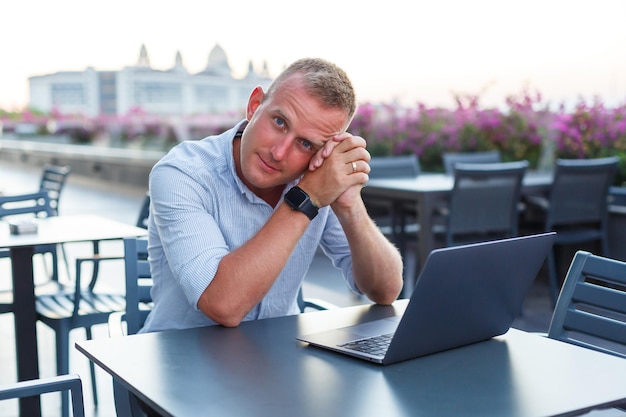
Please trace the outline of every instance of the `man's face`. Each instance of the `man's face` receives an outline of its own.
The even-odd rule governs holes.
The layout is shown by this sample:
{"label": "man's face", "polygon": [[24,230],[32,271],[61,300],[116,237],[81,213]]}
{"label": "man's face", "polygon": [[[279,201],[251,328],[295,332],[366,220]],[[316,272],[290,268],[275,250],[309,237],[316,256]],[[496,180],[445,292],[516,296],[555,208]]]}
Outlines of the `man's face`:
{"label": "man's face", "polygon": [[329,140],[335,135],[345,130],[348,119],[347,114],[341,110],[324,108],[319,101],[308,94],[298,81],[299,76],[295,76],[288,80],[270,96],[266,96],[259,87],[252,93],[248,106],[247,117],[249,121],[241,140],[240,171],[243,175],[242,179],[249,188],[259,194],[266,190],[282,186],[300,177],[308,167],[310,159]]}

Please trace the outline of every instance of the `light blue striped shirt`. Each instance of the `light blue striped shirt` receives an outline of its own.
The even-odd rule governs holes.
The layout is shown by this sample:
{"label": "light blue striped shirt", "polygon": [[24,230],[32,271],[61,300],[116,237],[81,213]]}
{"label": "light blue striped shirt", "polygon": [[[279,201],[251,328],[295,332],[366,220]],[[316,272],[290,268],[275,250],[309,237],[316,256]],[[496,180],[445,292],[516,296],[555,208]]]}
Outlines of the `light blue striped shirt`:
{"label": "light blue striped shirt", "polygon": [[[182,143],[174,148],[155,165],[150,175],[151,210],[149,224],[149,258],[154,284],[152,292],[155,305],[142,331],[153,331],[176,328],[186,328],[216,324],[197,308],[199,298],[216,274],[219,263],[224,256],[250,239],[267,221],[275,209],[250,191],[236,175],[233,157],[233,138],[243,121],[232,129],[220,135]],[[342,271],[350,288],[357,293],[352,276],[352,266],[348,243],[342,228],[330,207],[324,207],[310,224],[274,284],[264,298],[246,316],[244,321],[299,313],[296,300],[298,291],[319,246]],[[285,191],[295,185],[296,181],[286,186]]]}

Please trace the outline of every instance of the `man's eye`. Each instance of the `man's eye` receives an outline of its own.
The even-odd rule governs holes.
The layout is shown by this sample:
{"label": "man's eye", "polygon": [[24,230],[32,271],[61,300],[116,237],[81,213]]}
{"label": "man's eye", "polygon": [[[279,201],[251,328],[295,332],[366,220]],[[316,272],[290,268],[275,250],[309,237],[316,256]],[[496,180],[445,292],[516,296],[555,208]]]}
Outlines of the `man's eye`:
{"label": "man's eye", "polygon": [[316,152],[317,150],[315,145],[311,142],[307,140],[303,139],[301,140],[299,140],[300,145],[310,152]]}
{"label": "man's eye", "polygon": [[281,128],[285,126],[285,121],[281,118],[280,117],[276,117],[275,120],[275,124],[276,122],[277,126],[281,127]]}

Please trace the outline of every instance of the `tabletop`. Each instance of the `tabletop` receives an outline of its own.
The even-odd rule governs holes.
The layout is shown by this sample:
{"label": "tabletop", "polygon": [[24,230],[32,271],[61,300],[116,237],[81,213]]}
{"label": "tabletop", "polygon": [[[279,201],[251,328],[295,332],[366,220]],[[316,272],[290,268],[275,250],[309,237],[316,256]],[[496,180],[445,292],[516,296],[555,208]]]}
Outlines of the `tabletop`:
{"label": "tabletop", "polygon": [[75,347],[165,416],[219,415],[238,416],[334,416],[338,415],[383,416],[538,416],[582,413],[600,404],[611,404],[626,397],[626,360],[513,329],[504,335],[491,340],[387,366],[382,366],[313,347],[295,340],[298,335],[390,316],[402,312],[407,305],[404,299],[391,306],[366,305],[242,323],[236,329],[216,326],[77,342]]}
{"label": "tabletop", "polygon": [[0,247],[11,248],[9,247],[29,246],[46,244],[78,242],[96,240],[120,239],[126,237],[142,236],[146,234],[145,230],[137,227],[95,215],[64,215],[32,220],[37,224],[37,232],[17,235],[10,234],[9,225],[7,221],[0,221]]}

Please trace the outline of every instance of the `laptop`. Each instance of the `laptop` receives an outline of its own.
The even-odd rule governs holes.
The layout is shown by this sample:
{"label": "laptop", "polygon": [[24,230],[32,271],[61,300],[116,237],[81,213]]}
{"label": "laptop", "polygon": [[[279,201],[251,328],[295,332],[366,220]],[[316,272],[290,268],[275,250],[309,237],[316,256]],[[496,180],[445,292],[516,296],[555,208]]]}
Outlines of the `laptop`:
{"label": "laptop", "polygon": [[524,298],[536,277],[553,243],[556,232],[538,234],[433,250],[429,255],[420,274],[406,309],[402,315],[296,337],[300,341],[384,365],[398,362],[482,341],[506,333],[521,310]]}

